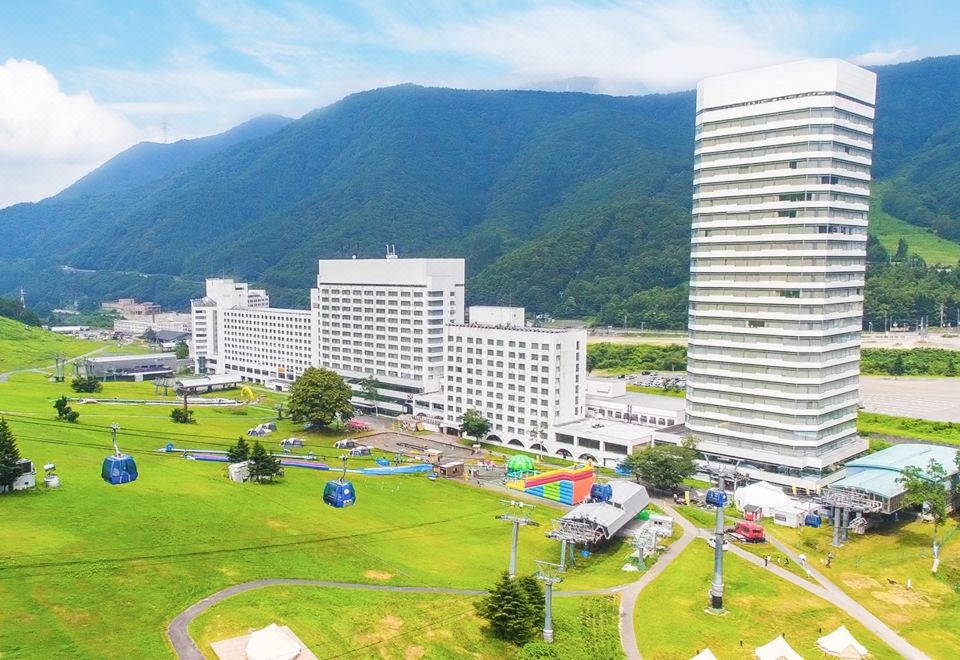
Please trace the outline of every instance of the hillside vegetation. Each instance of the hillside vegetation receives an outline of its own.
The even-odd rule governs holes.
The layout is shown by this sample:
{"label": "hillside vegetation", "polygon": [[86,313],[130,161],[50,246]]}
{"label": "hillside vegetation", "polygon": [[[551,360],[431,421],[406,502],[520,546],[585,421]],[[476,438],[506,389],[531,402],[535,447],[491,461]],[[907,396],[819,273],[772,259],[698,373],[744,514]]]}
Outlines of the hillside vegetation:
{"label": "hillside vegetation", "polygon": [[[0,294],[27,282],[36,302],[59,304],[76,296],[86,300],[132,294],[182,309],[209,275],[233,275],[268,287],[276,304],[304,306],[318,258],[383,255],[383,244],[395,243],[401,256],[464,256],[467,261],[469,303],[512,303],[560,317],[591,317],[604,324],[645,323],[647,328],[679,328],[685,324],[695,107],[693,92],[629,97],[523,91],[467,91],[401,85],[352,95],[256,139],[246,140],[191,163],[181,163],[145,184],[142,178],[83,196],[69,195],[0,210]],[[874,177],[883,187],[877,220],[876,264],[904,265],[895,248],[906,223],[923,228],[906,236],[910,255],[929,265],[954,263],[953,231],[958,136],[951,127],[960,122],[960,56],[876,68],[879,82]],[[868,287],[867,312],[873,319],[882,306],[899,321],[926,314],[927,307],[960,304],[957,281],[948,278],[935,286],[915,268],[905,274],[910,288],[900,287],[898,271]],[[876,267],[867,275],[871,281],[883,274]]]}
{"label": "hillside vegetation", "polygon": [[56,354],[61,354],[67,357],[75,357],[102,347],[96,342],[81,340],[56,334],[38,327],[26,325],[21,321],[0,317],[0,372],[28,368],[48,367],[54,364]]}

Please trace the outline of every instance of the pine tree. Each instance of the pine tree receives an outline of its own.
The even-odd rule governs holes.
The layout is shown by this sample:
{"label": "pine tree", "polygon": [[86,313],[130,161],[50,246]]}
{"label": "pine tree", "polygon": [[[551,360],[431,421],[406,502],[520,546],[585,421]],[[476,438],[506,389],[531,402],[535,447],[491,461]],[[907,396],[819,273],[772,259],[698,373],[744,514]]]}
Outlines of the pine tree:
{"label": "pine tree", "polygon": [[250,456],[250,447],[246,440],[241,435],[235,444],[229,447],[227,451],[227,458],[230,463],[235,463],[247,461]]}
{"label": "pine tree", "polygon": [[533,575],[525,575],[515,579],[523,590],[532,609],[532,615],[531,622],[535,630],[543,623],[545,612],[545,593],[542,582]]}
{"label": "pine tree", "polygon": [[5,419],[0,418],[0,491],[12,488],[14,482],[21,473],[21,469],[18,463],[21,457],[16,445],[16,441],[10,428]]}
{"label": "pine tree", "polygon": [[529,641],[537,633],[537,612],[530,602],[530,596],[521,583],[523,578],[513,581],[505,571],[495,586],[490,590],[488,595],[475,604],[478,614],[489,623],[491,633],[496,637],[519,645]]}
{"label": "pine tree", "polygon": [[252,449],[250,453],[250,474],[251,480],[255,481],[272,480],[274,476],[279,476],[283,472],[279,460],[271,456],[259,441],[255,441]]}

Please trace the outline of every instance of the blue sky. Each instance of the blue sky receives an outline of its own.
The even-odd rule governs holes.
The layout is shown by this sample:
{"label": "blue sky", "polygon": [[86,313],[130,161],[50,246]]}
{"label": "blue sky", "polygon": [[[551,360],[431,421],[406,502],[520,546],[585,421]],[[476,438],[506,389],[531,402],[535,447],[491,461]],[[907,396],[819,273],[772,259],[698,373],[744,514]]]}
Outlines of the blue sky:
{"label": "blue sky", "polygon": [[579,89],[617,94],[688,89],[704,76],[811,56],[841,57],[863,64],[884,64],[960,52],[960,1],[817,1],[652,0],[528,2],[452,0],[326,2],[196,1],[8,0],[0,4],[0,206],[52,194],[119,151],[142,139],[159,140],[165,123],[171,140],[215,133],[265,111],[295,117],[355,91],[404,82],[457,87]]}

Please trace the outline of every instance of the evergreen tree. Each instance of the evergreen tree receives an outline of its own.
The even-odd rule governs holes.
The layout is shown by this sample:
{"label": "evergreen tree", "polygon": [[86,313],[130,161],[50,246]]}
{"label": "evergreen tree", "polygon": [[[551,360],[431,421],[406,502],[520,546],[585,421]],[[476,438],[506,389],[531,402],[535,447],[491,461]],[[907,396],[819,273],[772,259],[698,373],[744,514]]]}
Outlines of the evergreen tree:
{"label": "evergreen tree", "polygon": [[230,463],[235,463],[247,461],[250,456],[250,447],[244,437],[240,436],[235,444],[230,446],[227,451],[227,458]]}
{"label": "evergreen tree", "polygon": [[76,376],[71,383],[71,387],[75,392],[82,393],[94,393],[102,391],[102,384],[99,379],[94,376],[85,377],[81,376]]}
{"label": "evergreen tree", "polygon": [[532,639],[536,634],[538,622],[537,611],[530,601],[530,597],[527,591],[521,584],[521,580],[512,580],[508,573],[504,572],[499,580],[484,598],[475,604],[476,612],[489,623],[491,633],[498,638],[520,645]]}
{"label": "evergreen tree", "polygon": [[174,348],[174,352],[177,359],[185,359],[189,357],[189,348],[185,341],[181,341],[177,342]]}
{"label": "evergreen tree", "polygon": [[22,473],[18,463],[21,457],[17,447],[13,433],[5,419],[0,418],[0,490],[11,489],[16,478]]}
{"label": "evergreen tree", "polygon": [[67,421],[72,423],[77,421],[79,417],[79,413],[75,411],[68,405],[68,399],[64,396],[62,396],[56,400],[53,406],[57,411],[57,415],[58,419]]}
{"label": "evergreen tree", "polygon": [[898,352],[890,368],[891,375],[896,376],[902,376],[905,372],[905,366],[902,354]]}
{"label": "evergreen tree", "polygon": [[516,578],[519,585],[523,590],[532,609],[532,623],[535,629],[541,627],[544,619],[545,611],[545,591],[542,582],[533,575],[527,575]]}
{"label": "evergreen tree", "polygon": [[274,476],[279,476],[283,473],[279,460],[269,454],[269,453],[259,441],[255,441],[252,449],[250,453],[250,474],[251,480],[257,481],[272,480]]}
{"label": "evergreen tree", "polygon": [[899,238],[897,248],[892,260],[898,262],[904,261],[907,257],[908,253],[908,245],[904,238]]}

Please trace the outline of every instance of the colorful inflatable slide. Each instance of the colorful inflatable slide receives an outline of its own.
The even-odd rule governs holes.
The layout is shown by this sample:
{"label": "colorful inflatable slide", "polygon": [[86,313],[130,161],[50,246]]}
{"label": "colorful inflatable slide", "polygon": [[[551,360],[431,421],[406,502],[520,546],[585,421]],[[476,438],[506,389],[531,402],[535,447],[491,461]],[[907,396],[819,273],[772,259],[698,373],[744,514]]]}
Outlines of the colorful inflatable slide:
{"label": "colorful inflatable slide", "polygon": [[523,479],[511,482],[509,486],[536,496],[570,505],[579,503],[589,496],[591,488],[595,481],[595,475],[593,466],[579,466],[575,467],[557,469]]}

